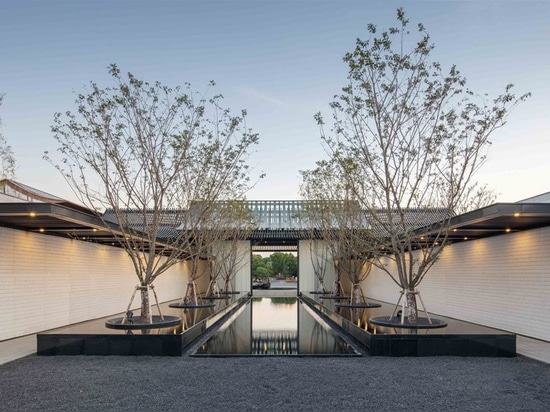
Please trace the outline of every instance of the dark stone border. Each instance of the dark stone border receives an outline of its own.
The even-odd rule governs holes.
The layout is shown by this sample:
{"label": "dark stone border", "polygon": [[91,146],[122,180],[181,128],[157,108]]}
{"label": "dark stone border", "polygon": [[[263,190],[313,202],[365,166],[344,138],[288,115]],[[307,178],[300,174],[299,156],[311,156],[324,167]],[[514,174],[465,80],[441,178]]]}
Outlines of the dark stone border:
{"label": "dark stone border", "polygon": [[[439,320],[443,319],[448,324],[446,328],[424,329],[401,328],[401,323],[389,326],[376,326],[379,331],[366,330],[362,327],[357,326],[354,322],[320,302],[304,296],[304,299],[318,310],[322,312],[363,345],[371,356],[384,356],[395,357],[410,356],[414,357],[437,356],[492,357],[516,357],[516,334],[455,319],[439,316]],[[374,300],[383,306],[375,310],[387,315],[381,318],[390,319],[396,304]],[[396,320],[400,320],[399,316]]]}
{"label": "dark stone border", "polygon": [[[81,355],[105,356],[109,355],[128,356],[182,356],[190,343],[206,330],[209,325],[216,324],[220,319],[230,315],[246,298],[242,298],[230,303],[216,312],[208,316],[186,330],[181,331],[181,319],[176,326],[159,328],[158,333],[154,330],[127,330],[107,328],[104,322],[110,317],[84,322],[84,325],[90,323],[90,327],[80,327],[80,324],[66,326],[37,334],[37,356]],[[161,304],[167,310],[168,302]],[[172,313],[172,318],[177,317],[176,313]],[[117,315],[122,318],[122,313]]]}

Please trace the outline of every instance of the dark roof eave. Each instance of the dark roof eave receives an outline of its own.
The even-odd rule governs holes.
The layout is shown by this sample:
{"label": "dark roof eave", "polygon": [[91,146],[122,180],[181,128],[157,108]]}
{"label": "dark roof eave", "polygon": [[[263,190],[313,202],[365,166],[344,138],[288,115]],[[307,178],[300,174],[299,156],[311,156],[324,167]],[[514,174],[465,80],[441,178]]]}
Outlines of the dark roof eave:
{"label": "dark roof eave", "polygon": [[[118,229],[118,225],[105,222],[92,211],[87,213],[56,203],[35,203],[37,202],[25,203],[0,203],[0,220],[3,215],[12,215],[30,216],[33,214],[37,216],[48,216],[54,219],[62,220],[68,222],[73,223],[78,226],[87,226],[94,228],[110,231],[117,235],[122,235],[122,231]],[[32,228],[30,224],[25,228]]]}
{"label": "dark roof eave", "polygon": [[548,225],[550,225],[550,203],[525,203],[521,204],[517,203],[497,203],[469,212],[455,216],[450,219],[448,226],[451,227],[458,225],[471,224],[481,221],[500,216],[513,216],[516,214],[533,214],[548,215],[549,218]]}

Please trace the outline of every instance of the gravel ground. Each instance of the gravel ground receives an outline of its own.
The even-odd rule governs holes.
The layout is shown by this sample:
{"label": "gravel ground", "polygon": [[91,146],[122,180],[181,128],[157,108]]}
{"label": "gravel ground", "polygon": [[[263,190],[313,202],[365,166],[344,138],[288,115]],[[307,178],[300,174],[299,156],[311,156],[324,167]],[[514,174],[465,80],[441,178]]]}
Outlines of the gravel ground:
{"label": "gravel ground", "polygon": [[162,357],[122,357],[66,356],[46,357],[30,356],[0,366],[0,410],[56,410],[109,410],[254,411],[354,411],[419,410],[442,411],[548,411],[550,407],[550,365],[519,356],[514,358],[471,358],[449,357],[414,358],[360,357],[230,357],[226,358]]}

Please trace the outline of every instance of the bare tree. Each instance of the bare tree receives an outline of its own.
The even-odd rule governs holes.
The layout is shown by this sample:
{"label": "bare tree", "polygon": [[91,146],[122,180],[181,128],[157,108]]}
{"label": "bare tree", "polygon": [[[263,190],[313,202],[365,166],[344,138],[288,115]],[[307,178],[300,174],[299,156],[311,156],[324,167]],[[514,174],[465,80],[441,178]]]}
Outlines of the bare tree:
{"label": "bare tree", "polygon": [[[0,132],[0,179],[15,179],[16,161],[15,156],[12,148],[2,134]],[[4,95],[0,93],[0,107],[2,103]],[[0,127],[2,126],[2,122],[0,117]]]}
{"label": "bare tree", "polygon": [[[249,258],[248,254],[239,253],[239,242],[248,238],[253,226],[251,214],[244,200],[226,200],[213,203],[208,207],[208,212],[197,231],[193,234],[194,244],[199,250],[191,257],[191,275],[179,306],[184,307],[190,307],[203,305],[196,281],[203,276],[209,275],[209,282],[206,293],[207,296],[220,295],[218,280],[223,279],[223,293],[233,292],[230,281],[245,262],[245,257]],[[205,205],[201,202],[196,207],[202,207]]]}
{"label": "bare tree", "polygon": [[338,295],[342,292],[340,281],[343,275],[349,277],[351,288],[348,294],[351,305],[362,305],[366,304],[365,296],[361,284],[370,273],[372,260],[375,249],[365,215],[358,201],[353,198],[353,193],[345,180],[340,179],[341,173],[340,164],[323,161],[318,161],[316,169],[308,171],[301,171],[303,182],[301,186],[301,196],[306,199],[304,211],[307,222],[319,232],[319,237],[324,239],[330,250],[337,277],[332,293]]}
{"label": "bare tree", "polygon": [[[381,32],[372,23],[368,27],[370,37],[366,40],[357,39],[354,51],[345,54],[344,61],[349,66],[348,83],[330,105],[333,110],[333,126],[330,132],[325,132],[323,118],[319,112],[316,116],[330,159],[338,164],[354,197],[368,214],[369,223],[378,242],[385,247],[386,256],[395,262],[396,273],[379,257],[372,262],[386,272],[401,289],[408,303],[408,322],[417,323],[417,288],[447,243],[448,223],[451,217],[491,199],[490,192],[474,180],[474,175],[485,162],[490,135],[504,125],[509,111],[516,105],[527,98],[528,94],[516,98],[509,84],[503,93],[493,100],[475,94],[466,87],[466,80],[454,65],[445,73],[440,63],[428,61],[434,47],[422,24],[418,24],[416,35],[411,31],[403,9],[397,9],[398,26]],[[422,233],[419,229],[430,225],[430,233]]]}
{"label": "bare tree", "polygon": [[[180,260],[194,260],[204,252],[200,236],[205,224],[211,224],[211,208],[220,200],[242,198],[250,187],[249,170],[246,162],[251,146],[258,142],[258,136],[245,126],[246,112],[236,115],[221,106],[222,95],[207,96],[192,91],[190,86],[170,88],[158,82],[152,83],[140,80],[130,73],[124,78],[116,65],[111,65],[108,70],[115,83],[113,87],[101,88],[91,81],[89,90],[76,96],[76,112],[56,113],[52,130],[58,143],[61,160],[56,163],[46,152],[45,157],[61,172],[81,202],[97,212],[109,229],[115,226],[119,244],[132,260],[139,283],[135,288],[141,292],[141,320],[152,322],[149,295],[154,280]],[[108,208],[110,213],[102,214]]]}
{"label": "bare tree", "polygon": [[[238,271],[244,267],[249,260],[249,252],[243,253],[243,251],[239,246],[244,239],[239,235],[225,242],[221,242],[215,250],[213,276],[211,280],[211,286],[209,292],[213,295],[228,295],[237,292],[234,288],[233,281]],[[221,281],[221,289],[218,282]]]}
{"label": "bare tree", "polygon": [[[220,205],[225,211],[224,225],[217,242],[213,244],[211,253],[213,264],[212,276],[209,291],[210,294],[220,293],[225,295],[235,293],[233,281],[238,271],[242,269],[250,260],[249,249],[242,249],[242,243],[248,239],[255,226],[251,212],[246,202],[230,201]],[[219,287],[218,280],[221,280],[222,284],[221,289]]]}
{"label": "bare tree", "polygon": [[335,287],[331,288],[327,286],[325,280],[327,273],[328,265],[331,258],[330,253],[330,248],[328,242],[320,238],[318,234],[319,231],[315,230],[310,232],[312,236],[308,236],[308,245],[310,252],[310,259],[314,274],[318,281],[318,285],[314,293],[327,294],[331,292],[335,294],[337,293],[337,289]]}

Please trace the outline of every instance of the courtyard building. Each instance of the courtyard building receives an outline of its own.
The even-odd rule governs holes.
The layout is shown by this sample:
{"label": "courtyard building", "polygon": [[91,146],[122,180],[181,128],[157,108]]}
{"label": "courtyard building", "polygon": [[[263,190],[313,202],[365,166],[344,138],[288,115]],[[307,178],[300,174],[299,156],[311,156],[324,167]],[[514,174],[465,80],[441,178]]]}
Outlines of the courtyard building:
{"label": "courtyard building", "polygon": [[[95,212],[46,192],[11,180],[2,180],[0,184],[0,305],[4,320],[0,335],[0,364],[37,352],[37,333],[114,315],[124,311],[136,282],[131,261],[116,242],[116,237]],[[422,299],[430,313],[518,335],[517,352],[550,362],[550,336],[550,329],[543,314],[550,312],[550,256],[546,253],[550,246],[550,194],[546,193],[513,203],[498,203],[454,217],[449,222],[450,244],[446,247],[421,286]],[[248,239],[241,242],[240,247],[246,254],[275,251],[292,252],[298,254],[298,275],[295,295],[306,294],[319,289],[319,280],[312,273],[312,229],[300,217],[302,201],[251,201],[247,202],[257,226]],[[188,265],[183,261],[173,266],[154,282],[160,303],[180,299],[190,277]],[[372,272],[360,285],[370,299],[393,305],[398,299],[400,291],[388,276],[374,267]],[[238,268],[233,287],[245,294],[261,293],[252,288],[250,261]],[[333,265],[329,265],[325,280],[328,285],[334,283],[336,275]],[[208,286],[208,279],[199,279],[198,288],[204,292]],[[343,280],[343,290],[351,286]]]}

